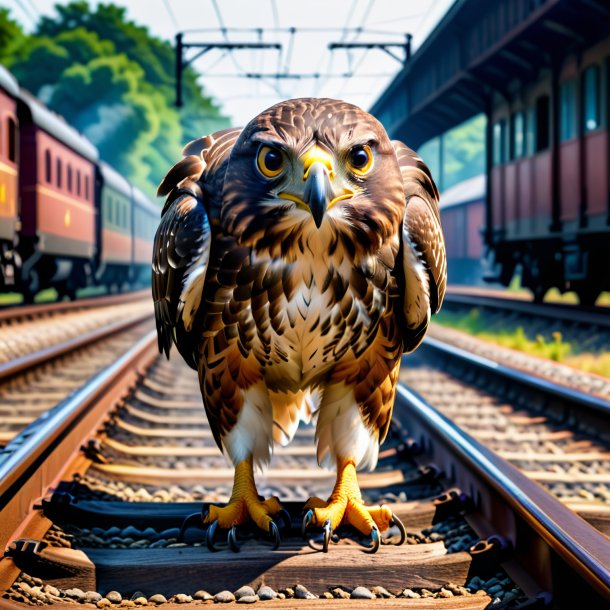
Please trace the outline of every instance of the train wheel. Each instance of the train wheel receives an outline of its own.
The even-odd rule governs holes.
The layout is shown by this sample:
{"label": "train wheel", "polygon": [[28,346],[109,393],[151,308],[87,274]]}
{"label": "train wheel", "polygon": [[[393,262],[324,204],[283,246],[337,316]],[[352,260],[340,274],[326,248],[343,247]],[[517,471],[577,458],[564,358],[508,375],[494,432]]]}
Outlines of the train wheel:
{"label": "train wheel", "polygon": [[600,294],[600,290],[590,286],[586,286],[577,290],[578,297],[580,305],[585,306],[594,306],[596,301]]}
{"label": "train wheel", "polygon": [[537,285],[531,289],[533,295],[533,299],[534,303],[540,304],[544,302],[544,298],[549,289],[547,286],[541,285]]}
{"label": "train wheel", "polygon": [[35,269],[32,269],[29,274],[29,281],[25,282],[23,295],[24,303],[29,304],[33,304],[35,296],[40,290],[40,281],[38,273]]}

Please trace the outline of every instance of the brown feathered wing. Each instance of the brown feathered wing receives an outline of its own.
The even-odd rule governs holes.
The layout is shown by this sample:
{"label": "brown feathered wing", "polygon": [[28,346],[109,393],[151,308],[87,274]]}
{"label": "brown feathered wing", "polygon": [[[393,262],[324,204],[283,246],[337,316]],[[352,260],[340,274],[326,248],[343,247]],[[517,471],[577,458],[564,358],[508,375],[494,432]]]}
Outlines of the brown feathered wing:
{"label": "brown feathered wing", "polygon": [[406,209],[402,225],[401,240],[401,251],[397,266],[402,291],[403,309],[403,348],[405,352],[412,352],[422,341],[429,323],[431,313],[437,313],[441,306],[445,294],[447,278],[447,268],[445,246],[440,220],[438,191],[428,168],[417,154],[400,141],[393,141],[403,180],[406,202]]}
{"label": "brown feathered wing", "polygon": [[218,213],[214,208],[220,205],[221,193],[210,195],[209,185],[217,190],[222,187],[222,174],[226,168],[225,162],[240,129],[223,130],[189,143],[182,152],[187,155],[169,171],[158,189],[158,196],[167,195],[159,227],[155,235],[152,265],[152,290],[158,336],[159,350],[169,356],[172,340],[188,364],[196,369],[199,334],[196,325],[214,231],[211,221]]}

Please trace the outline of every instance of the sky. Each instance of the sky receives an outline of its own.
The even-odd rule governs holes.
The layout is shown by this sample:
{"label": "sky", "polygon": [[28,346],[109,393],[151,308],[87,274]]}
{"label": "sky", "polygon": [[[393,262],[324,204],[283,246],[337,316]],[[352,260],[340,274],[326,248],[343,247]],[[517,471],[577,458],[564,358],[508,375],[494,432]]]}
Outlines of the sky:
{"label": "sky", "polygon": [[[283,49],[248,49],[229,52],[213,49],[191,64],[200,75],[200,82],[236,125],[243,125],[262,110],[283,99],[308,96],[339,98],[369,109],[400,69],[403,50],[399,47],[390,49],[399,59],[391,57],[380,49],[339,49],[329,52],[328,43],[348,42],[404,43],[406,33],[413,34],[412,49],[416,50],[455,0],[239,0],[117,0],[115,4],[125,6],[131,19],[150,28],[154,34],[173,41],[177,32],[184,32],[184,42],[280,43]],[[1,4],[10,8],[12,14],[28,31],[32,30],[39,15],[52,15],[58,0],[1,0]],[[269,76],[278,73],[292,76],[278,79]],[[245,78],[245,74],[260,74],[261,78]],[[198,52],[190,49],[186,57],[190,58]]]}

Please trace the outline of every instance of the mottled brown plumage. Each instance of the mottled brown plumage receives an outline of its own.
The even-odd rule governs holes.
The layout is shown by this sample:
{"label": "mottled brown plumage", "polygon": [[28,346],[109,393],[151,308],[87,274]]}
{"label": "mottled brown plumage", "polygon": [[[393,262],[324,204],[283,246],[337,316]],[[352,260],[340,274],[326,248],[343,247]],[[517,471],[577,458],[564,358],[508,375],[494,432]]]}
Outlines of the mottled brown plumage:
{"label": "mottled brown plumage", "polygon": [[446,262],[438,209],[438,193],[427,168],[416,154],[400,142],[390,142],[380,122],[353,105],[329,99],[299,99],[277,104],[253,119],[243,130],[226,130],[190,143],[184,149],[185,158],[172,168],[158,189],[167,199],[155,243],[153,263],[153,290],[160,348],[168,354],[172,340],[190,366],[198,370],[205,409],[217,442],[237,464],[249,459],[266,462],[272,442],[289,442],[301,417],[317,416],[318,458],[332,464],[341,458],[352,458],[356,465],[372,467],[389,426],[402,353],[415,349],[423,337],[431,314],[439,309],[445,292]]}

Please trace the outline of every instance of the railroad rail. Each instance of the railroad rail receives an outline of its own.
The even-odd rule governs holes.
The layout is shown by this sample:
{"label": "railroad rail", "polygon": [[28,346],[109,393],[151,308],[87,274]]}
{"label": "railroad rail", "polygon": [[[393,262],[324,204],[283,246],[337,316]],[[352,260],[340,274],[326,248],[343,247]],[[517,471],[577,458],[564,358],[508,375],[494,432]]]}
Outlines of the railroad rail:
{"label": "railroad rail", "polygon": [[0,543],[8,549],[0,564],[0,607],[21,608],[27,603],[52,604],[60,608],[75,602],[91,602],[101,608],[128,600],[130,604],[201,603],[213,599],[295,597],[304,601],[276,600],[273,607],[331,607],[351,596],[350,608],[373,603],[398,608],[407,601],[412,608],[485,608],[496,596],[508,607],[527,601],[554,608],[601,608],[610,595],[609,543],[607,539],[501,458],[453,425],[404,385],[399,388],[394,424],[376,472],[359,476],[367,502],[388,502],[409,529],[405,546],[383,546],[377,555],[363,555],[355,532],[346,532],[328,554],[313,552],[297,531],[303,504],[310,495],[328,494],[335,476],[316,467],[312,427],[301,428],[290,446],[278,450],[268,470],[258,480],[260,493],[279,496],[290,513],[293,528],[284,528],[281,549],[272,552],[270,543],[246,529],[239,532],[240,553],[227,549],[211,554],[206,547],[206,533],[199,519],[184,521],[191,513],[200,513],[208,503],[228,500],[233,474],[216,448],[202,412],[196,374],[179,361],[166,362],[156,354],[156,339],[153,331],[116,361],[23,432],[23,443],[11,443],[0,460]]}
{"label": "railroad rail", "polygon": [[92,299],[80,304],[70,303],[52,304],[49,309],[44,305],[15,310],[16,317],[0,316],[0,344],[2,348],[0,359],[0,446],[6,444],[23,428],[84,382],[98,370],[114,361],[116,353],[126,350],[144,331],[152,326],[152,312],[149,299],[142,292],[101,299]]}
{"label": "railroad rail", "polygon": [[560,384],[429,337],[414,356],[408,357],[406,366],[401,373],[401,378],[444,414],[482,442],[523,471],[528,477],[544,486],[554,495],[605,534],[610,534],[610,402],[602,397]]}
{"label": "railroad rail", "polygon": [[450,285],[444,299],[444,306],[454,306],[488,308],[492,310],[498,310],[508,313],[514,313],[565,322],[572,324],[582,324],[588,327],[596,326],[606,329],[610,329],[610,307],[604,306],[586,306],[573,304],[548,302],[540,303],[533,302],[531,298],[518,293],[512,293],[505,290],[497,290],[473,287]]}
{"label": "railroad rail", "polygon": [[130,292],[77,299],[73,300],[34,304],[21,304],[9,305],[0,307],[0,323],[7,321],[13,321],[27,318],[31,319],[52,314],[62,313],[106,306],[114,306],[150,296],[149,290],[145,289]]}

